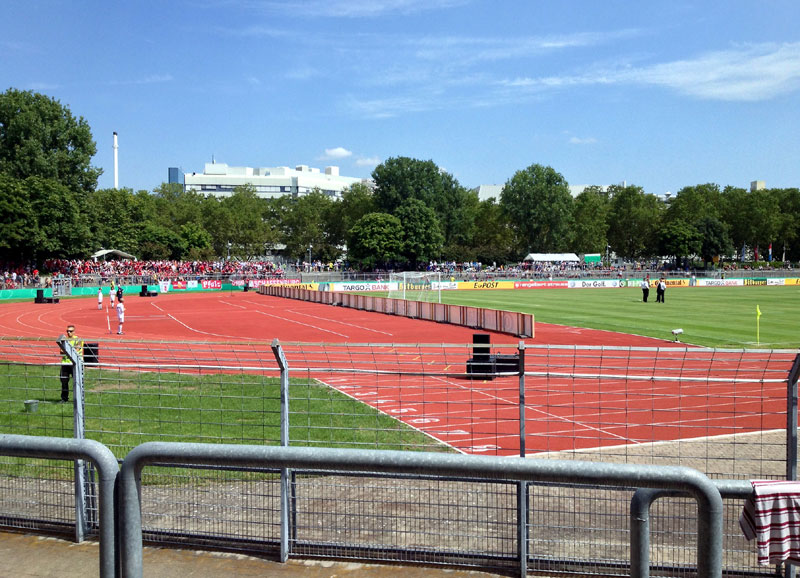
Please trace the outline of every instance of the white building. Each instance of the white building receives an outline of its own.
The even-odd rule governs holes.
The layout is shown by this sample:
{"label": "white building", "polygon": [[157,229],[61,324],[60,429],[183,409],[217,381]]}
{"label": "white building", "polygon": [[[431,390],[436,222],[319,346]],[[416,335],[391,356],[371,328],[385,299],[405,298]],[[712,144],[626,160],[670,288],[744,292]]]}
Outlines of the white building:
{"label": "white building", "polygon": [[[479,200],[483,201],[493,197],[498,203],[504,186],[505,185],[492,184],[487,185],[481,185],[477,188]],[[569,185],[570,194],[575,197],[592,185]],[[607,184],[599,187],[603,192],[607,191],[609,187]],[[622,186],[625,186],[624,180],[622,184]]]}
{"label": "white building", "polygon": [[358,183],[370,184],[367,179],[341,176],[337,166],[328,166],[323,171],[300,164],[293,169],[286,167],[255,168],[249,167],[233,167],[223,163],[206,163],[203,173],[184,173],[184,186],[186,190],[193,190],[201,194],[223,197],[231,195],[235,187],[243,185],[252,185],[257,195],[263,198],[273,198],[288,195],[299,196],[307,194],[316,189],[327,195],[339,199],[344,189]]}

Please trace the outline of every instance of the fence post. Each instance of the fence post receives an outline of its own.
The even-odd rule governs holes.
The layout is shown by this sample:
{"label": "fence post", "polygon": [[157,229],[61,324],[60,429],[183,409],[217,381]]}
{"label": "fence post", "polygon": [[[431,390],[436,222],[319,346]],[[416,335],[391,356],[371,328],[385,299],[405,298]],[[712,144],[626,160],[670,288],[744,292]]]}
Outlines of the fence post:
{"label": "fence post", "polygon": [[[277,338],[273,340],[271,347],[280,369],[280,405],[281,409],[280,422],[281,447],[289,447],[289,371],[288,362]],[[280,562],[287,562],[290,551],[289,530],[290,494],[290,472],[288,468],[281,468],[280,499]]]}
{"label": "fence post", "polygon": [[[800,355],[797,355],[788,376],[787,385],[786,450],[786,480],[797,480],[797,465],[798,453],[797,448],[798,438],[797,434],[798,420],[798,378],[800,374]],[[784,572],[785,578],[794,578],[796,575],[795,567],[790,564],[786,564]]]}
{"label": "fence post", "polygon": [[[83,440],[85,436],[84,409],[84,365],[82,351],[78,352],[62,334],[57,342],[63,354],[69,358],[73,365],[73,437],[77,440]],[[80,543],[84,540],[87,529],[88,514],[87,514],[85,465],[83,459],[75,459],[74,464],[74,482],[76,534],[76,541]]]}
{"label": "fence post", "polygon": [[[520,561],[520,576],[524,578],[527,574],[529,511],[529,484],[525,481],[519,481],[517,488],[518,511],[517,515],[518,535],[518,553]],[[526,455],[525,398],[525,342],[520,340],[518,345],[519,391],[519,425],[520,447],[520,457],[524,459]]]}
{"label": "fence post", "polygon": [[525,408],[526,404],[525,397],[525,345],[524,341],[519,341],[518,347],[519,395],[519,425],[520,447],[520,457],[526,457],[526,443]]}
{"label": "fence post", "polygon": [[786,428],[787,432],[786,447],[786,480],[797,480],[797,436],[798,418],[797,414],[798,406],[798,378],[800,375],[800,355],[797,355],[789,374],[787,382],[787,415]]}

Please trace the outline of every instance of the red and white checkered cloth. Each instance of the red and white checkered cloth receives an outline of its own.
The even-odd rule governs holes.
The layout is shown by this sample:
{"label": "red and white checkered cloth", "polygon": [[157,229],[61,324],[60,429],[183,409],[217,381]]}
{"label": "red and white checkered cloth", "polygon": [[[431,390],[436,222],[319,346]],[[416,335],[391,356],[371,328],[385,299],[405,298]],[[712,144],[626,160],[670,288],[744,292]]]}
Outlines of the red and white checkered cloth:
{"label": "red and white checkered cloth", "polygon": [[762,481],[752,481],[753,493],[747,499],[739,519],[740,526],[747,540],[757,539],[758,562],[762,565],[775,564],[783,562],[800,563],[800,482],[766,480]]}

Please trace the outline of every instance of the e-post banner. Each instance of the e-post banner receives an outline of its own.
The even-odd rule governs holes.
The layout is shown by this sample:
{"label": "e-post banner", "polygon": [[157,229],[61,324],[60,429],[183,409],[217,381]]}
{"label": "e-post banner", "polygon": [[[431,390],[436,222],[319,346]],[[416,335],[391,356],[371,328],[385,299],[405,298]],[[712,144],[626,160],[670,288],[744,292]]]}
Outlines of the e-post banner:
{"label": "e-post banner", "polygon": [[505,281],[488,280],[484,281],[458,282],[458,290],[486,290],[509,289],[514,289],[514,281]]}

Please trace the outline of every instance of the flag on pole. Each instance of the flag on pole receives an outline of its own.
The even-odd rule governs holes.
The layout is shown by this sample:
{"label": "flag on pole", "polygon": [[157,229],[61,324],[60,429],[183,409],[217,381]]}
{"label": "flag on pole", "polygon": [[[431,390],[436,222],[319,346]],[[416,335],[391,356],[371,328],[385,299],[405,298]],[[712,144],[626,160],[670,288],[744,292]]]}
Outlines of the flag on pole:
{"label": "flag on pole", "polygon": [[757,345],[760,345],[760,323],[761,311],[759,306],[758,303],[756,307],[757,317]]}
{"label": "flag on pole", "polygon": [[772,262],[772,244],[770,241],[769,248],[769,252],[768,261]]}

